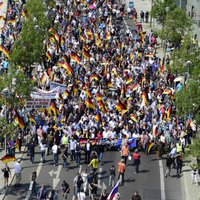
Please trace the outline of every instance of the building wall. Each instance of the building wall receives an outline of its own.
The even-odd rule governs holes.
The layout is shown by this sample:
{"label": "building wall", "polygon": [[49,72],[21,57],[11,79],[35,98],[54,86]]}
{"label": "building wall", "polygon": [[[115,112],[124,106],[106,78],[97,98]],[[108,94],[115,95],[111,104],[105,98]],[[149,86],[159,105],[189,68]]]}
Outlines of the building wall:
{"label": "building wall", "polygon": [[194,34],[197,34],[198,41],[200,42],[200,0],[187,0],[187,2],[186,11],[188,15],[192,20],[194,25],[193,26]]}

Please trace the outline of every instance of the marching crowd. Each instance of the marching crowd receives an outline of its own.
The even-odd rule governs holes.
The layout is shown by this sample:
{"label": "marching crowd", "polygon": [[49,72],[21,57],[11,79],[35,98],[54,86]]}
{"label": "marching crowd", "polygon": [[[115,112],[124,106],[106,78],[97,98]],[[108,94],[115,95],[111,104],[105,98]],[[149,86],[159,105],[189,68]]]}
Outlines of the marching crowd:
{"label": "marching crowd", "polygon": [[[185,145],[191,144],[192,135],[194,131],[194,123],[191,116],[186,119],[177,116],[174,104],[174,94],[181,91],[184,82],[174,82],[176,75],[165,67],[171,62],[169,57],[162,59],[156,54],[157,37],[153,30],[148,33],[141,30],[130,31],[123,29],[123,18],[126,13],[125,5],[114,0],[99,0],[95,1],[73,0],[57,0],[55,8],[48,8],[48,17],[52,20],[52,25],[49,29],[51,36],[44,42],[46,50],[42,64],[38,64],[30,71],[29,76],[37,81],[37,87],[43,90],[49,90],[52,82],[57,83],[66,87],[65,91],[60,92],[56,98],[51,100],[49,109],[27,109],[25,105],[15,111],[19,128],[18,135],[8,141],[8,149],[10,154],[14,155],[16,147],[21,152],[22,141],[26,141],[31,162],[34,163],[35,147],[39,145],[41,156],[41,161],[45,163],[45,157],[52,153],[55,166],[57,165],[60,154],[63,161],[63,166],[67,171],[69,158],[79,165],[81,160],[81,151],[84,150],[86,164],[94,169],[89,173],[85,171],[77,174],[74,180],[75,194],[79,200],[85,199],[85,193],[88,188],[90,197],[94,199],[97,192],[97,181],[96,170],[99,164],[103,164],[103,156],[106,146],[101,142],[102,138],[113,140],[117,138],[123,138],[122,147],[122,159],[117,167],[120,182],[124,182],[124,175],[129,154],[129,146],[126,139],[132,137],[138,140],[138,147],[135,151],[132,158],[135,165],[135,173],[139,172],[140,156],[138,149],[144,151],[147,155],[150,151],[148,146],[153,143],[157,148],[157,154],[160,159],[166,150],[171,153],[167,156],[166,164],[167,168],[165,176],[170,176],[171,166],[177,167],[177,176],[182,172],[182,162]],[[19,36],[23,27],[20,19],[27,17],[22,15],[25,5],[25,1],[19,1],[11,0],[7,18],[7,22],[1,34],[1,44],[11,52],[15,41]],[[116,170],[114,165],[110,169],[109,185],[114,187]],[[1,73],[5,73],[10,66],[9,60],[4,58]],[[41,186],[37,194],[39,200],[46,195],[45,186]],[[63,199],[69,191],[69,184],[62,182]],[[141,14],[141,21],[148,21],[148,12]],[[107,192],[103,191],[100,198],[102,200],[107,198]],[[132,200],[141,199],[137,192],[133,195]],[[90,139],[98,139],[95,145],[91,143]],[[86,138],[84,144],[80,142],[80,138]],[[56,192],[52,191],[52,195],[56,196]]]}

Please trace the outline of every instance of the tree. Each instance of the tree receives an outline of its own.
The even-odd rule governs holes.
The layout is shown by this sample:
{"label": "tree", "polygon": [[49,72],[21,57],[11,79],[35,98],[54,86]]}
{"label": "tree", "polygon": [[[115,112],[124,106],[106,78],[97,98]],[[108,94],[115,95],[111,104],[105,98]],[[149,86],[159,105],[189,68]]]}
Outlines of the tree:
{"label": "tree", "polygon": [[191,31],[192,22],[191,20],[183,10],[179,8],[175,8],[174,10],[169,13],[166,17],[164,21],[164,25],[163,29],[159,31],[159,37],[164,40],[176,44],[180,44],[181,41],[186,34]]}
{"label": "tree", "polygon": [[20,38],[14,43],[14,47],[11,54],[11,60],[14,65],[18,65],[22,67],[26,70],[34,63],[37,62],[41,63],[42,61],[42,55],[44,55],[44,46],[43,41],[47,38],[48,34],[48,29],[50,25],[50,21],[47,16],[47,10],[45,5],[43,1],[41,0],[28,0],[25,9],[27,13],[27,16],[25,20],[22,24],[22,30],[20,36]]}
{"label": "tree", "polygon": [[32,92],[34,85],[34,81],[28,78],[27,77],[27,76],[22,69],[17,69],[19,68],[12,66],[14,67],[9,68],[8,73],[2,75],[2,79],[0,87],[1,95],[0,101],[1,104],[5,104],[5,102],[7,106],[12,109],[20,105],[24,105],[25,101],[30,98],[30,93]]}
{"label": "tree", "polygon": [[176,5],[173,0],[154,0],[153,3],[152,9],[151,12],[152,17],[154,18],[163,25],[165,21],[167,15],[171,13],[176,7]]}

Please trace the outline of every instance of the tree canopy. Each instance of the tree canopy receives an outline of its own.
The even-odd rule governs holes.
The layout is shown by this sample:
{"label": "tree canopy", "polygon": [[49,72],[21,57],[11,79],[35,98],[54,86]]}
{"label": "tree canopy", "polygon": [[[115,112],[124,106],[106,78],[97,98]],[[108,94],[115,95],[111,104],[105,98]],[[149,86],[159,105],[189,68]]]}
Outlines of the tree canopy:
{"label": "tree canopy", "polygon": [[20,34],[20,38],[14,43],[14,47],[11,54],[11,59],[13,64],[15,65],[19,65],[24,68],[30,67],[33,63],[38,62],[40,63],[42,60],[42,56],[44,53],[44,45],[43,43],[48,34],[48,29],[50,25],[50,21],[47,16],[47,10],[45,5],[43,1],[41,0],[29,0],[26,4],[25,9],[27,13],[25,21],[22,24],[22,30]]}

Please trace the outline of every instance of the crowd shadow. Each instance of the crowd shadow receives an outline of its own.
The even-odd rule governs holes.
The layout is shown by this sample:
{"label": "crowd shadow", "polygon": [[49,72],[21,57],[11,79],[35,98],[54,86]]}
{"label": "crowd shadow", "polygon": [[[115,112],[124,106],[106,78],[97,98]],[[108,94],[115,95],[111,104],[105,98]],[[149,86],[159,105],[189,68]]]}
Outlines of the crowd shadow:
{"label": "crowd shadow", "polygon": [[149,170],[147,170],[143,169],[145,170],[140,170],[139,173],[147,173],[151,171]]}

